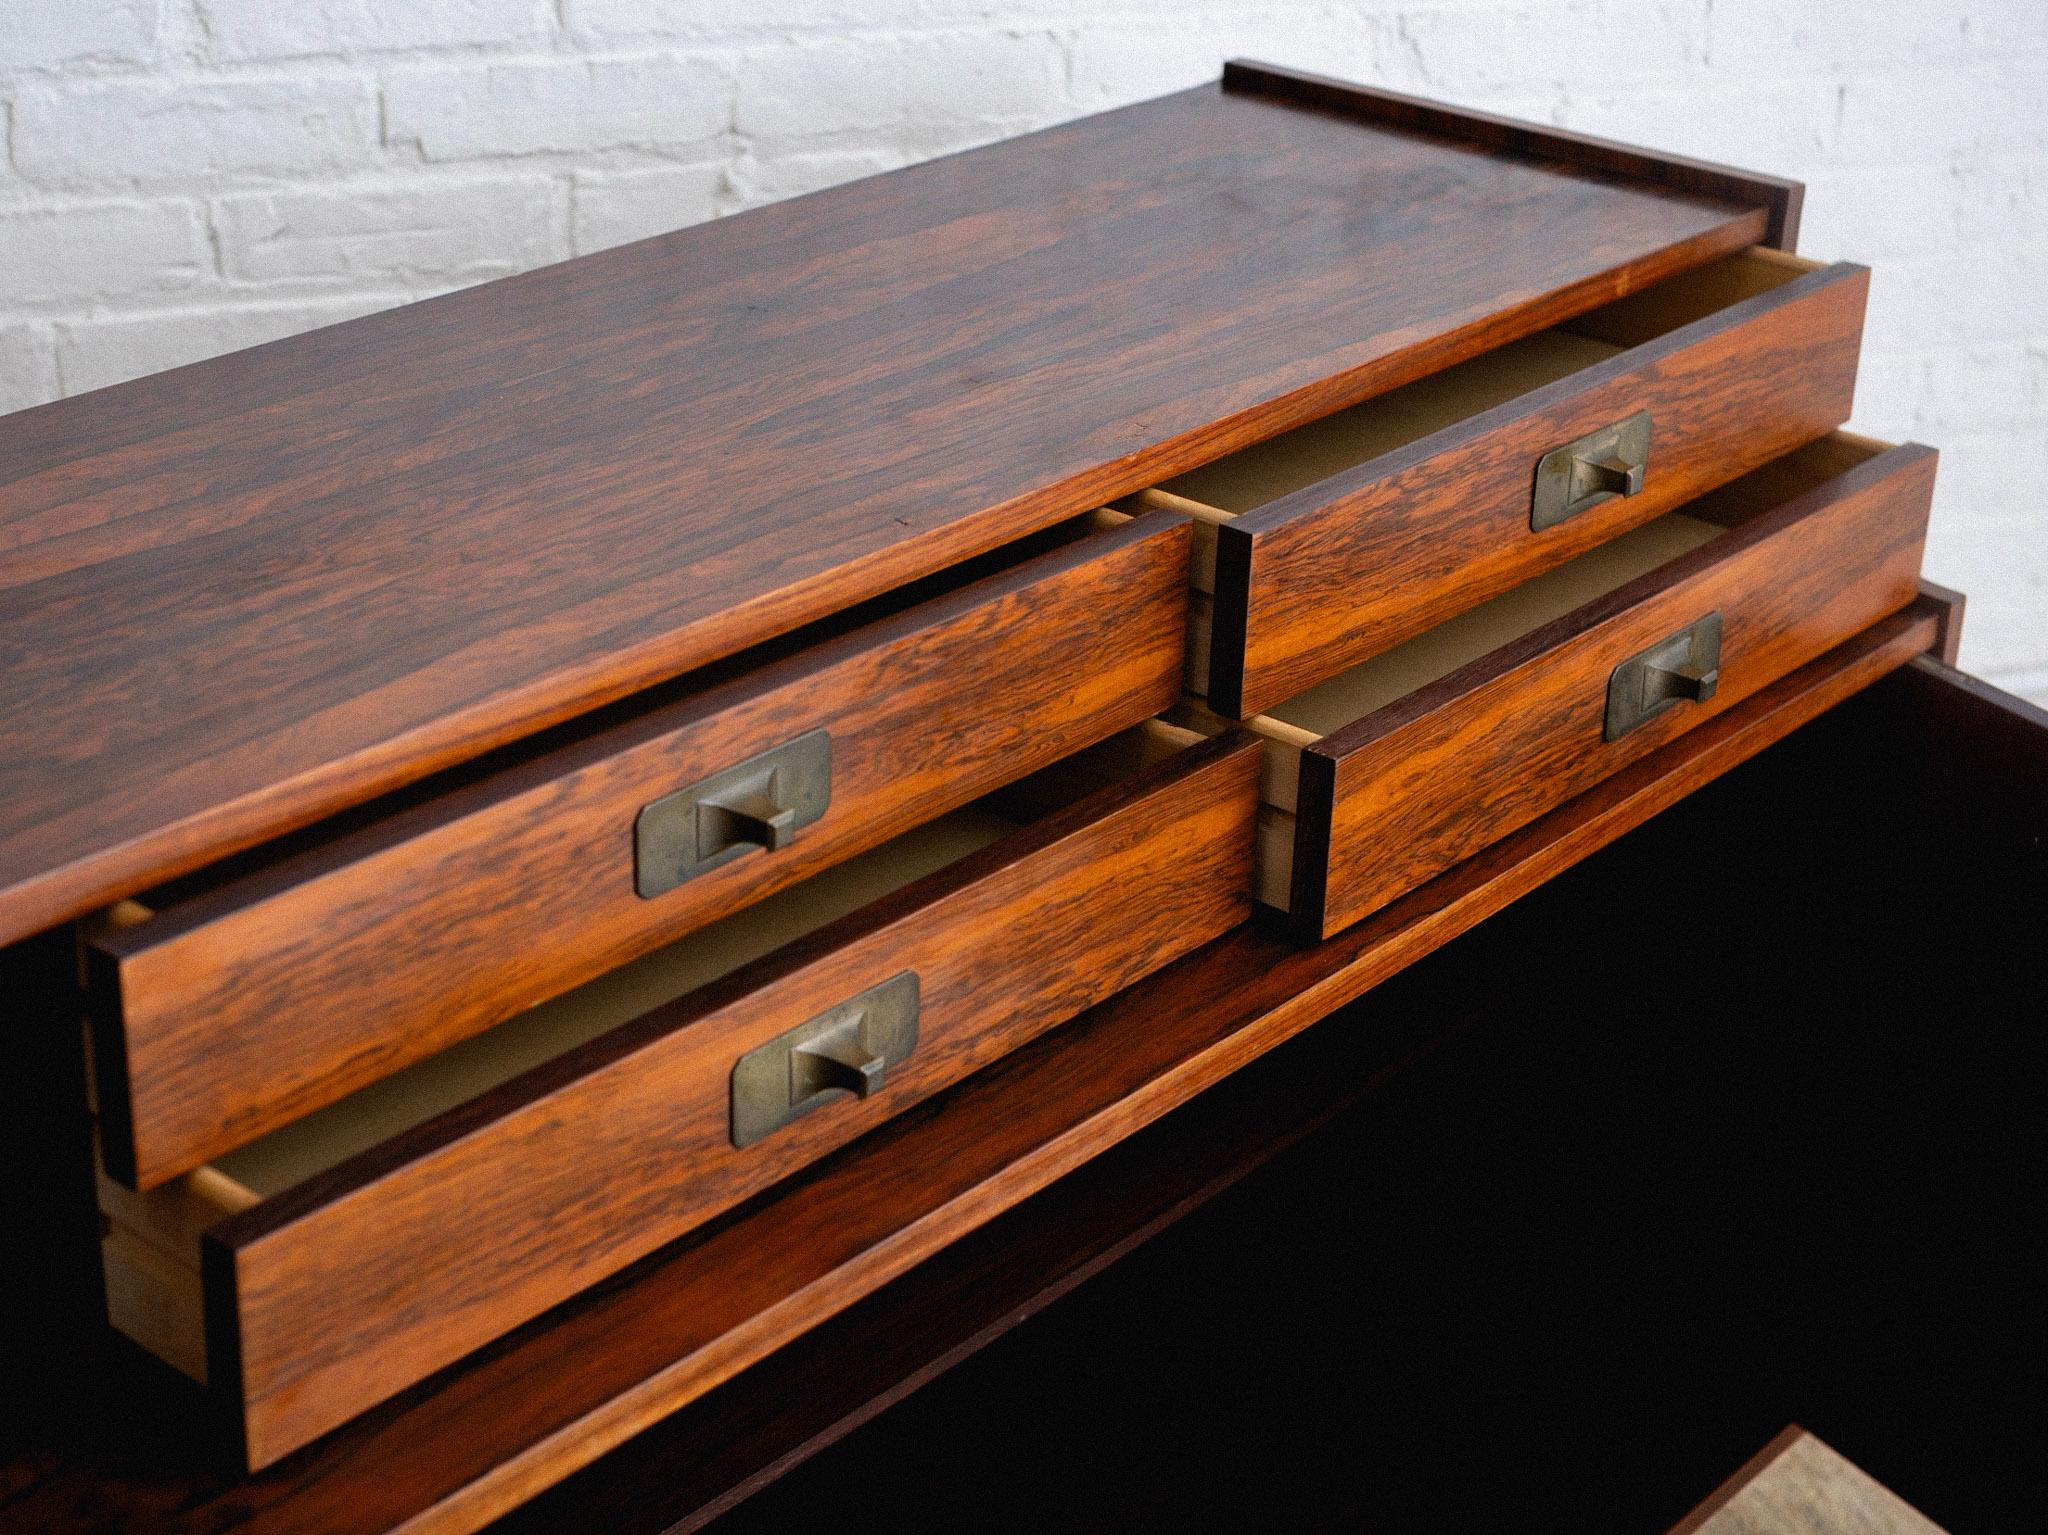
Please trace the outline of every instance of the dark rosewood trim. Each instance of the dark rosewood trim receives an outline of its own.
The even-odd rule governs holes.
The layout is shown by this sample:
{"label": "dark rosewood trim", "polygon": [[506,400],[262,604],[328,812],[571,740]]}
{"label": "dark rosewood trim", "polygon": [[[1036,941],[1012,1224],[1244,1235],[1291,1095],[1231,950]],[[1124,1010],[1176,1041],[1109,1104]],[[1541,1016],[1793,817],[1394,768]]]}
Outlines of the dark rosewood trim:
{"label": "dark rosewood trim", "polygon": [[1250,631],[1253,569],[1256,535],[1247,535],[1236,527],[1242,516],[1215,527],[1208,671],[1206,686],[1208,707],[1230,719],[1246,718],[1242,705]]}
{"label": "dark rosewood trim", "polygon": [[1965,594],[1935,583],[1923,577],[1918,586],[1923,597],[1940,605],[1943,614],[1939,638],[1932,652],[1940,662],[1952,669],[1957,664],[1967,603]]}
{"label": "dark rosewood trim", "polygon": [[1654,153],[1614,141],[1249,60],[1231,60],[1224,65],[1224,89],[1286,99],[1478,143],[1491,150],[1565,162],[1666,185],[1690,194],[1711,196],[1767,210],[1769,221],[1763,243],[1788,252],[1796,248],[1804,183],[1683,156]]}
{"label": "dark rosewood trim", "polygon": [[1676,1525],[1672,1526],[1666,1535],[1694,1535],[1805,1435],[1805,1430],[1795,1423],[1784,1428]]}

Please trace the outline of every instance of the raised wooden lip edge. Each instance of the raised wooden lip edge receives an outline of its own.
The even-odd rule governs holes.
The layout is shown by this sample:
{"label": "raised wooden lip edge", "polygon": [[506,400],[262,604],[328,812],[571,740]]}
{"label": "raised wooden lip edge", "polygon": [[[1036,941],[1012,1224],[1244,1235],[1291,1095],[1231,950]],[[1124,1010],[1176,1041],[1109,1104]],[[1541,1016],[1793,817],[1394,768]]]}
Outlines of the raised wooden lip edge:
{"label": "raised wooden lip edge", "polygon": [[1693,1535],[1799,1441],[1809,1435],[1796,1421],[1782,1429],[1707,1495],[1703,1500],[1667,1531],[1665,1535]]}
{"label": "raised wooden lip edge", "polygon": [[1870,273],[1868,266],[1838,261],[1801,274],[1765,293],[1746,298],[1584,368],[1397,447],[1213,526],[1216,546],[1209,673],[1209,706],[1226,717],[1242,718],[1252,569],[1259,537],[1343,497],[1348,497],[1527,416],[1543,413],[1581,393],[1595,391],[1630,374],[1653,366],[1725,329],[1750,322],[1839,282]]}
{"label": "raised wooden lip edge", "polygon": [[[1203,443],[1250,427],[1249,441],[1275,435],[1620,296],[1610,279],[1630,266],[1641,283],[1696,266],[1769,235],[1769,208],[1651,177],[1724,203],[1738,216],[1702,233],[1537,297],[1516,311],[1516,323],[1481,340],[1488,321],[1473,321],[1390,354],[1312,380],[1110,461],[957,518],[910,544],[892,544],[739,604],[717,618],[690,624],[622,651],[573,663],[367,745],[347,759],[334,759],[59,865],[0,879],[0,945],[10,943],[382,795],[776,637],[822,615],[810,608],[811,593],[837,581],[846,602],[862,601],[1206,462]],[[1458,136],[1484,144],[1483,117],[1452,108],[1435,109],[1476,125]],[[1365,88],[1326,81],[1331,88],[1377,96]],[[1651,166],[1666,162],[1613,146]],[[1395,120],[1390,110],[1364,114]],[[1229,65],[1221,88],[1232,89]]]}
{"label": "raised wooden lip edge", "polygon": [[[965,1099],[968,1114],[1030,1090],[1032,1076],[1062,1079],[1061,1053],[1076,1031],[1114,1030],[1121,1043],[1162,1058],[1142,1063],[1142,1081],[1093,1087],[1096,1101],[1021,1152],[955,1180],[844,1261],[831,1257],[766,1304],[618,1390],[599,1385],[592,1401],[550,1404],[553,1422],[479,1471],[450,1446],[443,1489],[429,1504],[376,1529],[467,1533],[481,1526],[705,1393],[1364,992],[1872,682],[1941,644],[1955,611],[1938,589],[1331,939],[1304,949],[1241,927],[826,1159],[786,1193],[743,1208],[728,1222],[692,1235],[293,1456],[270,1474],[325,1487],[338,1475],[381,1481],[380,1464],[431,1455],[433,1433],[455,1434],[499,1392],[523,1397],[531,1389],[520,1354],[557,1327],[578,1323],[602,1333],[602,1312],[620,1307],[649,1267],[687,1261],[698,1247],[748,1245],[748,1228],[802,1220],[801,1207],[871,1177],[870,1164],[912,1156],[919,1124]],[[1147,1001],[1163,991],[1176,1015],[1189,1011],[1170,996],[1176,979],[1210,967],[1243,975],[1245,996],[1214,993],[1205,1016],[1175,1016],[1160,1042]],[[288,1490],[253,1516],[257,1529],[290,1527],[292,1496]]]}
{"label": "raised wooden lip edge", "polygon": [[1227,60],[1221,77],[1225,90],[1276,97],[1481,144],[1494,151],[1568,163],[1764,209],[1768,218],[1764,244],[1790,253],[1796,246],[1804,188],[1801,182],[1681,155],[1661,153],[1591,135],[1247,59]]}

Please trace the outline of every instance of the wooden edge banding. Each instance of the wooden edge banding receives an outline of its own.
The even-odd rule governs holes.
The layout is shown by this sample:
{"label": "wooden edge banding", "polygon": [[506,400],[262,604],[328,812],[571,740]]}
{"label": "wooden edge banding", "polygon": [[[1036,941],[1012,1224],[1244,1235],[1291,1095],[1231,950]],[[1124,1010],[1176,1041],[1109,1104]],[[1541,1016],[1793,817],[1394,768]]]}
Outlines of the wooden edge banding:
{"label": "wooden edge banding", "polygon": [[1967,602],[1965,594],[1935,583],[1923,577],[1918,584],[1921,599],[1934,605],[1939,612],[1939,632],[1933,653],[1944,665],[1955,667],[1957,663]]}
{"label": "wooden edge banding", "polygon": [[[119,965],[97,940],[149,921],[147,916],[130,923],[102,923],[97,938],[81,932],[77,958],[83,990],[86,1050],[100,1164],[108,1176],[132,1189],[141,1187],[136,1164],[131,1082]],[[130,904],[123,901],[110,911]]]}
{"label": "wooden edge banding", "polygon": [[1796,248],[1804,184],[1691,157],[1650,153],[1618,142],[1255,61],[1231,60],[1225,64],[1221,83],[1226,91],[1270,96],[1477,143],[1493,151],[1580,164],[1596,170],[1654,182],[1685,192],[1763,209],[1767,219],[1761,244],[1789,252]]}
{"label": "wooden edge banding", "polygon": [[1313,751],[1303,751],[1299,759],[1295,834],[1288,927],[1299,937],[1311,942],[1324,936],[1327,915],[1332,841],[1336,801],[1336,760]]}
{"label": "wooden edge banding", "polygon": [[1930,646],[1929,653],[1914,660],[1913,670],[1936,677],[1958,697],[1966,698],[1997,716],[2021,723],[2031,729],[2048,730],[2048,710],[2030,700],[2010,693],[1973,675],[1956,670],[1937,655]]}
{"label": "wooden edge banding", "polygon": [[228,1174],[210,1165],[203,1165],[187,1175],[189,1185],[195,1194],[219,1207],[224,1216],[237,1214],[260,1203],[260,1196]]}
{"label": "wooden edge banding", "polygon": [[243,1407],[244,1391],[235,1254],[202,1236],[200,1247],[200,1303],[203,1322],[208,1408],[223,1426],[223,1440],[231,1465],[237,1469],[249,1467],[249,1441],[247,1417]]}
{"label": "wooden edge banding", "polygon": [[1211,653],[1208,671],[1208,706],[1228,718],[1243,716],[1247,654],[1250,643],[1250,608],[1254,533],[1228,523],[1216,528],[1211,623]]}
{"label": "wooden edge banding", "polygon": [[1142,490],[1126,500],[1140,510],[1161,510],[1175,513],[1207,523],[1220,524],[1230,521],[1234,514],[1156,487]]}
{"label": "wooden edge banding", "polygon": [[1805,1431],[1795,1422],[1782,1430],[1724,1481],[1694,1509],[1668,1531],[1666,1535],[1695,1535],[1698,1530],[1805,1435]]}

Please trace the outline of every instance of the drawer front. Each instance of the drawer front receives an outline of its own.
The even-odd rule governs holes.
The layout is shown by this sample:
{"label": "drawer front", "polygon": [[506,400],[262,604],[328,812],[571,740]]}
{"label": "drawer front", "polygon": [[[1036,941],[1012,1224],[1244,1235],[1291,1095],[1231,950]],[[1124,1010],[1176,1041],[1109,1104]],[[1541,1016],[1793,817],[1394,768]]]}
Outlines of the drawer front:
{"label": "drawer front", "polygon": [[[1298,921],[1320,935],[1341,929],[1910,602],[1915,595],[1935,465],[1932,449],[1909,445],[1886,450],[1732,530],[1708,545],[1305,748],[1301,754],[1292,903]],[[1720,625],[1717,687],[1705,702],[1678,701],[1609,739],[1610,694],[1617,668],[1716,615]]]}
{"label": "drawer front", "polygon": [[[436,798],[96,940],[91,957],[104,1154],[112,1175],[148,1188],[453,1042],[1162,709],[1179,695],[1188,532],[1178,519],[1158,514],[1132,521]],[[776,851],[753,847],[649,898],[636,887],[636,821],[651,802],[789,743],[812,747],[827,743],[823,810]]]}
{"label": "drawer front", "polygon": [[[1862,267],[1842,263],[1806,274],[1216,527],[1209,705],[1226,716],[1249,717],[1350,665],[1839,426],[1850,414],[1868,278]],[[1648,463],[1640,491],[1607,499],[1538,532],[1531,527],[1537,466],[1548,453],[1642,412],[1651,418]]]}
{"label": "drawer front", "polygon": [[[536,1314],[1247,917],[1259,749],[1242,734],[1205,741],[694,995],[636,1021],[211,1230],[203,1245],[211,1379],[242,1407],[249,1463],[262,1465]],[[736,1063],[790,1029],[907,974],[916,976],[916,1042],[871,1098],[834,1100],[743,1147],[734,1144],[731,1092]]]}

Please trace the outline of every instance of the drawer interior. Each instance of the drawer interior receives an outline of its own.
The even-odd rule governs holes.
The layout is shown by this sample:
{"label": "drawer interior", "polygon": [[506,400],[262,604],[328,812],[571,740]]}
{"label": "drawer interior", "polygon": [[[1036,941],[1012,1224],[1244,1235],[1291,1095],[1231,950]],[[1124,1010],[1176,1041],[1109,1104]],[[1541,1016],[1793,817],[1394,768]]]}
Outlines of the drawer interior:
{"label": "drawer interior", "polygon": [[627,964],[226,1154],[212,1166],[260,1199],[278,1193],[617,1027],[715,980],[1001,838],[1017,824],[979,804],[951,813]]}
{"label": "drawer interior", "polygon": [[[1069,806],[1106,785],[1134,776],[1202,737],[1185,728],[1150,720],[688,935],[236,1149],[194,1173],[143,1195],[100,1178],[102,1208],[108,1222],[107,1264],[116,1325],[181,1368],[203,1378],[204,1341],[197,1287],[199,1236],[207,1226],[288,1189],[626,1023],[723,977],[1001,839],[1028,822]],[[191,1286],[190,1302],[172,1306],[162,1292],[165,1286]],[[122,1315],[119,1298],[140,1291],[140,1299]]]}
{"label": "drawer interior", "polygon": [[1268,717],[1321,738],[1351,723],[1714,539],[1726,530],[1699,516],[1676,511],[1623,534],[1484,603],[1274,706]]}
{"label": "drawer interior", "polygon": [[1819,269],[1819,264],[1759,246],[1695,268],[1592,311],[1178,476],[1160,487],[1182,508],[1211,523],[1240,515],[1488,409]]}
{"label": "drawer interior", "polygon": [[[1839,432],[1786,455],[1675,510],[1608,541],[1385,652],[1369,658],[1242,723],[1265,740],[1257,890],[1260,901],[1281,910],[1289,909],[1301,749],[1368,716],[1724,535],[1884,451],[1889,444]],[[1202,730],[1219,731],[1230,724],[1191,699],[1174,717]]]}

